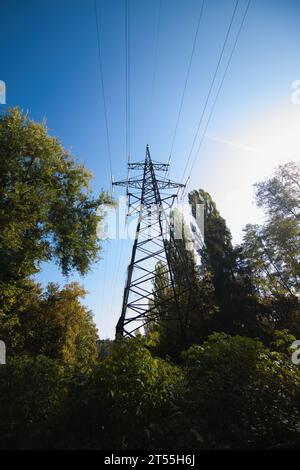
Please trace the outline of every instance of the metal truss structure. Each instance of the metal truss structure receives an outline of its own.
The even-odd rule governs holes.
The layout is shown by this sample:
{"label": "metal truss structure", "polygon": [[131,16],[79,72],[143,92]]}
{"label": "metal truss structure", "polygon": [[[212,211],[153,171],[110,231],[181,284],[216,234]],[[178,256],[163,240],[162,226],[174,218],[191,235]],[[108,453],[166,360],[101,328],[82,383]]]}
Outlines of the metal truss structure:
{"label": "metal truss structure", "polygon": [[[170,247],[172,246],[180,260],[181,254],[177,246],[173,231],[170,226],[170,211],[179,190],[186,186],[165,178],[170,164],[159,163],[152,160],[150,154],[149,148],[147,145],[145,160],[141,162],[128,164],[128,179],[121,181],[113,182],[114,186],[125,186],[128,198],[128,215],[138,215],[136,231],[124,292],[121,314],[116,327],[116,337],[123,336],[133,336],[139,330],[154,321],[159,324],[165,313],[171,301],[178,311],[178,318],[180,318],[180,295],[187,290],[186,287],[180,290],[175,284],[170,261]],[[159,287],[168,293],[167,297],[159,303],[154,305],[153,299],[159,297],[159,291],[154,289],[155,267],[159,261],[163,270],[160,274],[166,279],[167,284]],[[131,170],[139,172],[135,177],[130,177]]]}

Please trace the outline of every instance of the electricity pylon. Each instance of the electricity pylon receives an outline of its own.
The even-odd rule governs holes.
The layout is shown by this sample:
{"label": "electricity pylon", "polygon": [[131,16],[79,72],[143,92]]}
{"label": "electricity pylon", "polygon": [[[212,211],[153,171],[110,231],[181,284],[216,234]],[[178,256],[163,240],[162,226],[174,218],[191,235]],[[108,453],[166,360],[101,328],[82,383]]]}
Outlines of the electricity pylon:
{"label": "electricity pylon", "polygon": [[[130,263],[128,267],[127,278],[124,291],[121,315],[116,326],[116,337],[123,336],[133,336],[136,331],[154,321],[159,324],[171,303],[177,310],[179,323],[181,318],[180,311],[180,296],[187,291],[186,284],[183,279],[181,288],[175,287],[174,277],[171,266],[170,252],[171,246],[178,259],[184,261],[175,239],[174,230],[172,230],[169,214],[179,189],[186,186],[165,178],[170,164],[159,163],[152,161],[149,149],[147,145],[145,161],[135,163],[128,163],[128,176],[126,180],[113,182],[113,185],[126,187],[129,208],[128,215],[139,214]],[[158,290],[154,290],[155,268],[158,261],[164,269],[159,273],[168,281],[159,289],[169,293],[159,304],[153,302],[154,297],[159,295]],[[130,170],[139,171],[137,176],[130,178]],[[187,270],[183,268],[183,272]]]}

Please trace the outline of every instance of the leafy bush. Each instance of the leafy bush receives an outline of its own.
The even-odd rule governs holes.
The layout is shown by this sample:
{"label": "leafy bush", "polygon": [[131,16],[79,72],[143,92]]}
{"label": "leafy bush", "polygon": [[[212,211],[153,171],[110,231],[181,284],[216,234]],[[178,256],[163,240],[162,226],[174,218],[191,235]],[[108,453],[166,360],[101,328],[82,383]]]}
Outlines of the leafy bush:
{"label": "leafy bush", "polygon": [[213,334],[203,346],[193,346],[183,354],[187,386],[181,406],[182,415],[185,419],[185,432],[189,437],[188,443],[185,439],[183,444],[203,448],[263,448],[296,446],[300,436],[299,400],[300,396],[300,372],[283,354],[266,349],[259,340],[237,336],[233,337],[223,334]]}
{"label": "leafy bush", "polygon": [[67,392],[64,369],[54,361],[44,356],[34,358],[24,357],[10,359],[5,366],[0,366],[0,448],[32,448],[47,447],[50,438],[56,427],[55,417]]}
{"label": "leafy bush", "polygon": [[72,390],[68,404],[67,418],[62,433],[61,445],[65,447],[94,448],[104,449],[147,448],[155,445],[157,429],[161,427],[170,407],[183,376],[179,368],[160,359],[154,358],[146,348],[134,340],[125,340],[117,342],[113,345],[111,354],[104,359],[94,373],[89,376],[77,376],[77,381]]}

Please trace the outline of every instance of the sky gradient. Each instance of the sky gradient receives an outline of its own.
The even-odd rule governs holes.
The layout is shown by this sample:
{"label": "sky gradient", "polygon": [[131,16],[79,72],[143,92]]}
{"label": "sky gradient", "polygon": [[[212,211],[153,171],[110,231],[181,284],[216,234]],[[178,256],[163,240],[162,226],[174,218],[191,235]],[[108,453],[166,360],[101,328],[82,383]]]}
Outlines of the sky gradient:
{"label": "sky gradient", "polygon": [[[291,159],[300,160],[300,105],[292,104],[292,83],[300,78],[299,52],[300,36],[299,20],[300,3],[295,1],[252,0],[241,34],[192,173],[189,189],[202,188],[210,192],[232,231],[234,243],[241,242],[244,224],[260,222],[263,214],[254,205],[253,184],[271,174],[277,164]],[[2,110],[17,105],[30,112],[35,120],[47,119],[50,134],[58,137],[64,146],[93,172],[93,191],[110,188],[109,164],[99,71],[96,24],[92,0],[1,0],[1,30],[0,79],[7,84],[6,106],[0,104]],[[155,160],[167,162],[201,6],[201,0],[162,0],[160,9],[160,0],[130,0],[130,150],[132,161],[143,160],[147,143]],[[183,172],[222,47],[235,4],[232,0],[206,0],[171,161],[170,178],[181,182]],[[125,120],[125,0],[98,1],[101,47],[113,173],[116,180],[126,177]],[[37,279],[44,285],[51,281],[62,283],[77,279],[89,290],[85,302],[93,311],[101,338],[113,336],[115,324],[119,315],[131,241],[112,240],[104,243],[103,258],[84,279],[76,275],[64,279],[54,264],[45,264]],[[240,0],[232,28],[199,135],[199,142],[248,1]],[[119,189],[114,196],[124,194]]]}

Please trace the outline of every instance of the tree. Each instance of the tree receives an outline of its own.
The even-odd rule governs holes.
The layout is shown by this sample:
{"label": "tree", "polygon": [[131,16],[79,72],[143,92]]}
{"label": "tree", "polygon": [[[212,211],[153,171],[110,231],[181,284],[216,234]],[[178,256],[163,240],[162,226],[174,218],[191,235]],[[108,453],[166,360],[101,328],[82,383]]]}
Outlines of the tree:
{"label": "tree", "polygon": [[[56,260],[65,275],[75,268],[82,274],[86,273],[90,266],[97,258],[102,244],[97,237],[97,225],[101,218],[97,211],[100,204],[112,202],[105,192],[95,199],[89,188],[90,174],[81,164],[77,164],[72,156],[66,152],[56,138],[49,136],[45,124],[36,123],[16,108],[0,116],[0,262],[2,267],[0,275],[0,335],[7,339],[11,348],[15,351],[23,342],[24,332],[21,332],[20,313],[25,309],[24,302],[30,305],[32,311],[45,307],[45,302],[41,302],[41,293],[38,287],[33,285],[29,277],[38,272],[41,261]],[[35,317],[40,319],[42,311]],[[77,295],[73,289],[74,300]],[[35,331],[35,340],[39,335]]]}
{"label": "tree", "polygon": [[208,193],[200,189],[199,191],[192,191],[189,195],[189,202],[191,206],[194,217],[196,216],[196,210],[197,204],[204,204],[204,245],[201,251],[201,261],[200,274],[203,279],[211,279],[214,291],[215,301],[216,306],[219,312],[217,316],[213,318],[212,329],[219,331],[224,331],[233,334],[248,334],[253,335],[258,333],[258,324],[257,317],[260,310],[255,291],[248,269],[244,262],[242,253],[240,248],[233,248],[231,235],[225,221],[219,213],[214,202]]}
{"label": "tree", "polygon": [[111,352],[113,347],[114,341],[110,339],[109,338],[101,340],[100,338],[97,342],[98,355],[100,360],[105,359]]}
{"label": "tree", "polygon": [[50,136],[44,123],[35,123],[27,114],[23,114],[17,107],[0,116],[0,262],[2,267],[0,275],[0,311],[9,310],[24,280],[37,272],[42,261],[55,260],[60,266],[65,275],[75,268],[82,274],[87,272],[91,264],[97,259],[101,245],[96,233],[97,225],[101,218],[97,211],[100,204],[112,202],[106,193],[101,193],[99,197],[94,197],[89,189],[90,173],[67,152],[56,138]]}
{"label": "tree", "polygon": [[300,305],[299,301],[300,291],[300,185],[299,181],[300,163],[288,163],[278,167],[273,177],[256,185],[256,198],[258,206],[264,208],[267,216],[265,222],[262,226],[246,225],[243,243],[243,250],[254,282],[264,303],[268,307],[267,312],[269,323],[274,328],[291,328],[291,332],[298,337],[300,330]]}
{"label": "tree", "polygon": [[207,336],[210,331],[210,325],[217,309],[214,303],[213,287],[210,278],[206,275],[202,280],[199,276],[199,271],[195,259],[195,254],[192,248],[192,234],[183,217],[179,211],[174,210],[172,214],[172,230],[175,237],[175,241],[168,241],[168,254],[170,267],[178,302],[174,299],[170,300],[174,294],[172,289],[169,285],[169,274],[166,267],[162,262],[158,262],[155,269],[153,296],[150,304],[156,306],[154,314],[156,320],[146,328],[148,333],[158,332],[157,344],[153,350],[162,357],[170,356],[174,361],[180,358],[181,351],[196,343],[200,344]]}
{"label": "tree", "polygon": [[263,448],[298,447],[300,435],[299,422],[299,401],[300,379],[299,368],[290,363],[290,358],[278,352],[272,352],[264,347],[260,341],[240,336],[231,337],[223,333],[215,333],[201,346],[193,346],[184,353],[184,365],[186,384],[181,407],[182,413],[180,418],[183,441],[181,445],[185,447],[210,449],[223,448],[245,449],[250,448]]}
{"label": "tree", "polygon": [[267,212],[270,218],[276,217],[295,220],[300,222],[300,162],[290,162],[278,166],[273,177],[266,180],[255,185],[256,189],[256,198],[258,206],[263,207]]}
{"label": "tree", "polygon": [[300,292],[300,177],[300,164],[288,163],[278,167],[273,177],[256,185],[256,196],[257,204],[265,209],[267,217],[266,223],[262,226],[254,225],[248,225],[245,230],[244,249],[251,263],[256,281],[261,289],[261,293],[266,295],[276,292],[283,295],[292,296],[299,296]]}
{"label": "tree", "polygon": [[97,340],[97,331],[90,311],[80,303],[80,299],[85,296],[85,290],[76,283],[72,283],[61,289],[57,284],[50,283],[44,293],[39,285],[32,283],[31,289],[21,295],[19,309],[15,308],[12,313],[0,321],[0,327],[1,337],[5,340],[10,356],[29,356],[34,357],[42,355],[54,360],[59,364],[82,370],[91,370],[96,364],[98,359]]}

